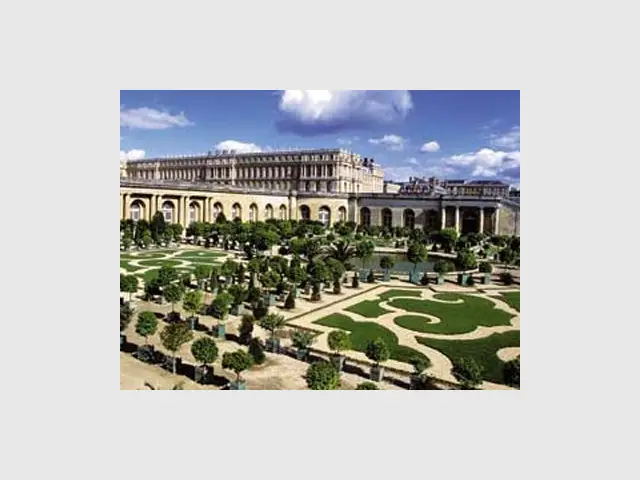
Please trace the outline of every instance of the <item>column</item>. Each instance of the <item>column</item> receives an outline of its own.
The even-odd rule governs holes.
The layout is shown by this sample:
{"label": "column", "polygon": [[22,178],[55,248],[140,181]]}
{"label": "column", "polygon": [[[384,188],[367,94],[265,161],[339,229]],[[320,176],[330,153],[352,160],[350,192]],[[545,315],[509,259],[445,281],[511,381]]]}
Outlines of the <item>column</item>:
{"label": "column", "polygon": [[495,218],[494,223],[494,233],[495,235],[499,235],[499,217],[500,209],[498,208],[495,209],[494,218]]}
{"label": "column", "polygon": [[445,229],[446,227],[446,207],[443,206],[441,209],[441,229]]}
{"label": "column", "polygon": [[479,233],[483,233],[484,231],[484,209],[485,208],[481,207],[479,209]]}
{"label": "column", "polygon": [[157,207],[157,195],[153,194],[150,196],[149,203],[149,221],[152,221],[151,220],[155,214]]}
{"label": "column", "polygon": [[124,205],[123,196],[121,193],[120,198],[120,211],[119,213],[120,219],[123,219],[123,215]]}
{"label": "column", "polygon": [[461,207],[457,206],[455,208],[455,228],[458,233],[460,233],[460,208]]}
{"label": "column", "polygon": [[181,204],[180,211],[180,222],[182,226],[186,228],[188,225],[187,205],[187,201],[188,197],[184,196],[180,198],[180,206]]}
{"label": "column", "polygon": [[211,200],[213,200],[209,197],[205,197],[204,202],[204,217],[203,221],[206,222],[211,222]]}
{"label": "column", "polygon": [[130,217],[130,199],[129,194],[124,193],[123,197],[124,205],[124,219],[129,219]]}

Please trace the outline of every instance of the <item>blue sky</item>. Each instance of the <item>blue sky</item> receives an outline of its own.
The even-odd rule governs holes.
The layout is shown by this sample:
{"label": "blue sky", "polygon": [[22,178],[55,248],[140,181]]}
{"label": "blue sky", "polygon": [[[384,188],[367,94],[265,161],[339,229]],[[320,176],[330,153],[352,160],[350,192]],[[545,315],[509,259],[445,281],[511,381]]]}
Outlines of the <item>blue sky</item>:
{"label": "blue sky", "polygon": [[353,91],[304,90],[262,91],[121,91],[120,110],[120,158],[151,158],[161,156],[200,153],[215,149],[234,148],[239,151],[266,151],[284,148],[321,148],[344,147],[375,160],[384,167],[386,180],[405,180],[410,176],[438,176],[442,178],[469,178],[499,180],[520,186],[520,91]]}

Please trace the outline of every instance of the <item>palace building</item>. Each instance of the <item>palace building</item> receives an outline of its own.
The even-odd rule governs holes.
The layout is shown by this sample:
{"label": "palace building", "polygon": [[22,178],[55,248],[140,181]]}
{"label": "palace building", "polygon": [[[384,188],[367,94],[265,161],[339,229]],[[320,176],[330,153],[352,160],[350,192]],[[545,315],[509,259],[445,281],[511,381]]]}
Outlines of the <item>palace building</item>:
{"label": "palace building", "polygon": [[150,219],[160,210],[168,222],[176,222],[186,226],[195,221],[214,221],[220,212],[229,219],[238,218],[244,221],[263,221],[270,218],[318,220],[328,225],[338,221],[353,221],[361,225],[421,227],[436,229],[448,227],[455,228],[461,233],[478,232],[513,235],[519,235],[519,190],[516,196],[506,183],[494,181],[475,181],[430,179],[414,179],[398,184],[385,182],[382,168],[375,161],[344,149],[316,149],[308,150],[250,153],[222,152],[121,162],[120,171],[120,219]]}

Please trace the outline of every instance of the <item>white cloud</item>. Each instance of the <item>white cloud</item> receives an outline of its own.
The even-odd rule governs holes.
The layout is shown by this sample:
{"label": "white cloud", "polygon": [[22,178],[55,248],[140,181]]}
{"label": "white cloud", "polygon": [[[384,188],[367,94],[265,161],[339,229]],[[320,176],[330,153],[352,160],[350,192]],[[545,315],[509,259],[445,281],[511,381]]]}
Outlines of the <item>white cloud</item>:
{"label": "white cloud", "polygon": [[126,151],[120,151],[120,161],[127,160],[136,160],[141,159],[145,157],[145,150],[133,149],[132,150]]}
{"label": "white cloud", "polygon": [[435,141],[431,141],[422,145],[421,149],[420,147],[420,152],[436,152],[440,150],[440,145]]}
{"label": "white cloud", "polygon": [[381,145],[392,151],[403,151],[405,144],[405,140],[403,137],[393,134],[386,134],[382,138],[374,139],[369,139],[369,143],[376,145]]}
{"label": "white cloud", "polygon": [[414,165],[418,165],[419,163],[416,158],[412,157],[406,160],[407,163]]}
{"label": "white cloud", "polygon": [[495,151],[488,148],[484,148],[475,152],[452,156],[444,159],[444,164],[456,168],[462,168],[470,172],[472,176],[494,177],[508,170],[517,171],[519,177],[520,157],[520,151],[507,152],[503,151]]}
{"label": "white cloud", "polygon": [[341,145],[350,145],[359,140],[359,137],[357,136],[353,136],[355,137],[347,138],[339,138],[337,139],[337,143]]}
{"label": "white cloud", "polygon": [[238,153],[243,153],[262,152],[263,150],[261,147],[253,143],[247,143],[234,140],[225,140],[215,145],[214,148],[219,151],[222,150],[234,150]]}
{"label": "white cloud", "polygon": [[132,109],[123,109],[121,106],[120,113],[120,126],[135,129],[140,129],[161,130],[177,126],[182,127],[194,124],[185,117],[183,112],[176,115],[150,108],[144,107]]}
{"label": "white cloud", "polygon": [[512,150],[519,149],[520,145],[520,126],[514,126],[510,131],[505,134],[492,134],[489,138],[492,146],[504,148]]}
{"label": "white cloud", "polygon": [[438,177],[443,178],[455,172],[454,168],[444,165],[434,165],[427,167],[421,167],[410,162],[413,166],[406,167],[400,166],[389,166],[384,168],[384,176],[385,180],[389,180],[397,182],[408,181],[410,177],[426,178],[431,177]]}
{"label": "white cloud", "polygon": [[284,118],[279,124],[281,128],[303,134],[313,135],[369,126],[379,124],[387,124],[403,119],[413,107],[410,93],[405,90],[386,91],[332,90],[286,90],[281,93],[279,108]]}

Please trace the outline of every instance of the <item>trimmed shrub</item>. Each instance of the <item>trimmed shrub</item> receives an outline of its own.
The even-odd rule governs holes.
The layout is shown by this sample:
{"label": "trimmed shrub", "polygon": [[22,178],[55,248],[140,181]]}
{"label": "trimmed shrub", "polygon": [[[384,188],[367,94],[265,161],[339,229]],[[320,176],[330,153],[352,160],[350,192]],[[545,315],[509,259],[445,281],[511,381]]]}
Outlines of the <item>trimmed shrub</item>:
{"label": "trimmed shrub", "polygon": [[266,360],[266,356],[264,352],[264,346],[262,342],[259,338],[253,338],[249,344],[248,350],[254,361],[254,363],[260,365]]}
{"label": "trimmed shrub", "polygon": [[479,266],[479,271],[482,273],[491,273],[493,269],[492,265],[488,262],[481,262]]}
{"label": "trimmed shrub", "polygon": [[356,389],[357,390],[379,390],[379,388],[375,383],[367,381],[368,382],[363,382],[358,385]]}

